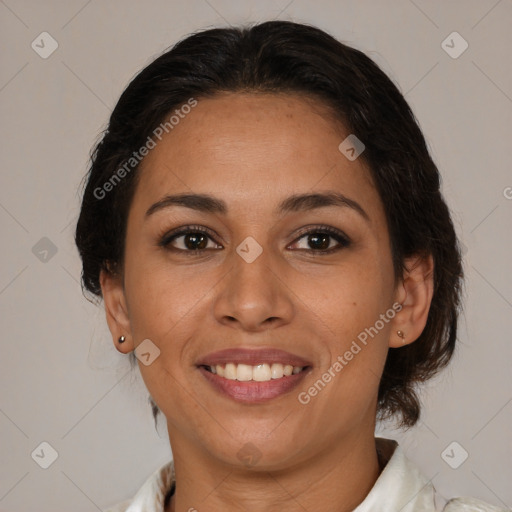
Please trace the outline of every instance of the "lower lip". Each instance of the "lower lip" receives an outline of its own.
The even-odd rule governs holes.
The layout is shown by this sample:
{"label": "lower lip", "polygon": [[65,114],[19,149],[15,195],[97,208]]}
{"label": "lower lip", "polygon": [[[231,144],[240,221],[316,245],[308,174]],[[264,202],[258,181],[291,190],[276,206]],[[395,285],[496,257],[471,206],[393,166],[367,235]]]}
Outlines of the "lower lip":
{"label": "lower lip", "polygon": [[289,392],[299,384],[311,368],[306,368],[298,374],[294,374],[277,379],[262,382],[254,381],[242,381],[226,379],[207,370],[202,365],[199,369],[206,379],[210,383],[220,392],[239,402],[248,403],[261,403],[285,394]]}

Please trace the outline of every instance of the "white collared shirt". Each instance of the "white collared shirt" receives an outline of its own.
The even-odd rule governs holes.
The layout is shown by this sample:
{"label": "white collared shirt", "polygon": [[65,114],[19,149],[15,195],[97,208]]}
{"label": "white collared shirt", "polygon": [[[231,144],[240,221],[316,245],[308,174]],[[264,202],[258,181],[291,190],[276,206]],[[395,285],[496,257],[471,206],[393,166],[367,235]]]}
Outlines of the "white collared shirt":
{"label": "white collared shirt", "polygon": [[[507,512],[505,508],[500,508],[469,497],[460,497],[446,500],[437,492],[432,484],[405,455],[403,451],[396,441],[382,438],[376,438],[376,445],[380,460],[385,466],[374,485],[366,497],[353,512]],[[163,512],[165,496],[174,482],[174,468],[172,460],[157,470],[150,476],[132,499],[109,508],[104,512]]]}

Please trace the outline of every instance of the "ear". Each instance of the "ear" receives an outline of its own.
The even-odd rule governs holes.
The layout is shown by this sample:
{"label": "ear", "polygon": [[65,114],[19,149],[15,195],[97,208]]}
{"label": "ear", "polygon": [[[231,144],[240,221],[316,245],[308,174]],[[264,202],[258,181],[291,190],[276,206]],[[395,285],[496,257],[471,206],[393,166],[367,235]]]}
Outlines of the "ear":
{"label": "ear", "polygon": [[[127,305],[126,302],[122,277],[118,275],[101,269],[100,276],[100,282],[105,308],[107,324],[112,335],[114,344],[117,350],[123,353],[128,353],[135,349],[131,334],[131,329]],[[126,340],[120,344],[119,341],[120,336],[125,336]]]}
{"label": "ear", "polygon": [[393,328],[389,342],[390,347],[397,348],[413,342],[420,336],[426,325],[432,299],[434,286],[434,263],[432,255],[424,256],[416,255],[405,260],[405,267],[404,274],[397,287],[395,299],[403,308],[397,313],[392,322]]}

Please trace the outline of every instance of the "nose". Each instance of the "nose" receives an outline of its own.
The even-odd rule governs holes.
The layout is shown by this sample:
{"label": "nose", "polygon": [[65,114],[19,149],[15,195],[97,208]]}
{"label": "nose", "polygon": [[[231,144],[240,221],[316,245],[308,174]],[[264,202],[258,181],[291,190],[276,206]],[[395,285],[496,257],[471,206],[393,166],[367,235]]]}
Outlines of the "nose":
{"label": "nose", "polygon": [[226,261],[229,270],[218,286],[214,301],[214,314],[218,322],[245,331],[258,332],[290,323],[294,313],[293,294],[285,281],[284,272],[279,273],[278,262],[272,262],[270,251],[264,250],[254,261],[246,260],[234,251]]}

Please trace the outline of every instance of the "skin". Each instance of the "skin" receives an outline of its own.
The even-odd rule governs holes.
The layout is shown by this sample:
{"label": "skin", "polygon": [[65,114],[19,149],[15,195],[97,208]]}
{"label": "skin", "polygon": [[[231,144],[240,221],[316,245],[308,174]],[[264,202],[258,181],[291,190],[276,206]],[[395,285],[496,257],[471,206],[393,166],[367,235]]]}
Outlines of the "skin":
{"label": "skin", "polygon": [[[175,464],[177,488],[169,509],[175,512],[216,510],[263,512],[285,511],[336,512],[353,510],[367,495],[380,473],[374,438],[378,386],[388,348],[414,342],[424,329],[433,292],[432,259],[409,258],[404,276],[394,279],[388,230],[383,205],[362,158],[350,162],[337,148],[349,133],[330,117],[322,104],[299,95],[227,93],[208,99],[198,99],[198,104],[143,160],[139,182],[129,212],[123,273],[119,277],[102,271],[101,282],[107,319],[117,350],[127,354],[148,338],[160,349],[160,355],[149,365],[138,364],[147,389],[166,418]],[[214,390],[195,365],[200,356],[229,347],[278,347],[311,360],[313,368],[296,390],[262,404],[240,404]],[[361,333],[397,302],[404,308],[305,406],[296,399],[299,392],[309,389]],[[369,220],[351,208],[332,206],[275,216],[276,204],[293,194],[329,191],[338,191],[361,205]],[[145,216],[147,209],[168,193],[207,193],[227,202],[228,215],[206,213],[176,205]],[[200,255],[187,256],[183,235],[170,244],[176,251],[157,245],[164,233],[190,224],[212,229],[215,234]],[[352,243],[331,254],[312,254],[317,248],[298,230],[326,225],[344,232]],[[254,238],[264,251],[253,263],[247,263],[235,250],[248,235]],[[249,468],[236,455],[248,442],[256,446],[261,458]],[[328,238],[329,248],[338,246],[336,239]],[[123,334],[128,339],[121,345],[117,340]],[[405,332],[404,340],[397,335],[397,329]]]}

